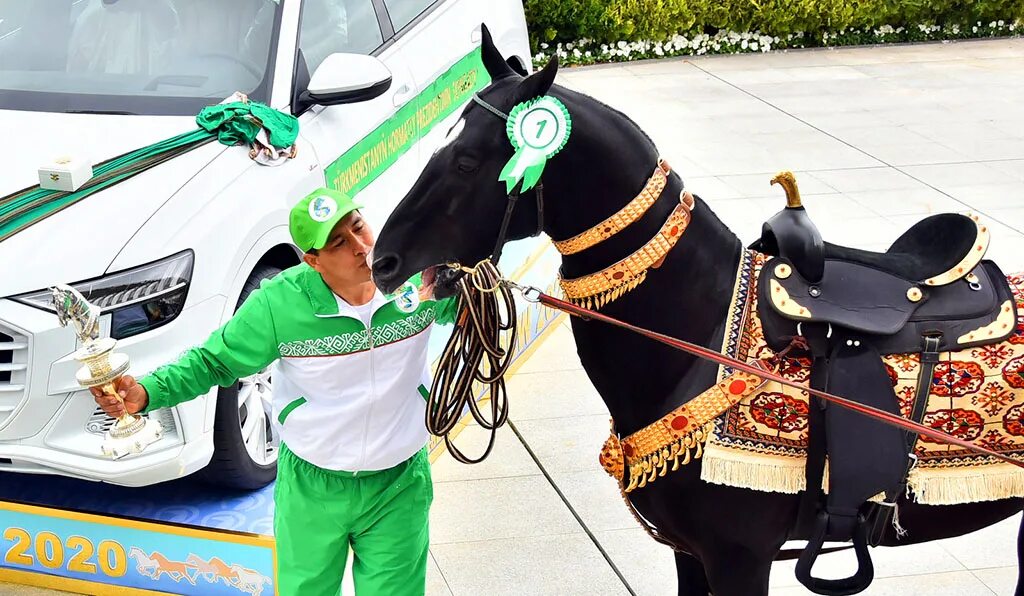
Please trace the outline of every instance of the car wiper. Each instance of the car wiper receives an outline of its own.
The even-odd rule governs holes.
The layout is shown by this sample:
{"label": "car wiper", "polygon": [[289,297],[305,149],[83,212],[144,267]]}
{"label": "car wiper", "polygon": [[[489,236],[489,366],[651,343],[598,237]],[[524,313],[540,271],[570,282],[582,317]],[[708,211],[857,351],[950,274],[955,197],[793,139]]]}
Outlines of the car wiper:
{"label": "car wiper", "polygon": [[88,110],[67,110],[63,113],[86,114],[118,115],[137,115],[133,112],[114,110],[106,110],[90,109]]}

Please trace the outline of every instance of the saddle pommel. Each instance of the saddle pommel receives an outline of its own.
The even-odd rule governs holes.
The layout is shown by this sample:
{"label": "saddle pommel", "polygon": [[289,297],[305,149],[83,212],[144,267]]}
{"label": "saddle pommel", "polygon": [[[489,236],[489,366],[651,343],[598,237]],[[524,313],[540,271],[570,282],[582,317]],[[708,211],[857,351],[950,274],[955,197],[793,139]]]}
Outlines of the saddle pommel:
{"label": "saddle pommel", "polygon": [[789,171],[784,171],[779,173],[771,179],[771,184],[779,184],[785,191],[787,199],[787,207],[792,208],[797,208],[802,207],[801,198],[795,177],[793,173]]}

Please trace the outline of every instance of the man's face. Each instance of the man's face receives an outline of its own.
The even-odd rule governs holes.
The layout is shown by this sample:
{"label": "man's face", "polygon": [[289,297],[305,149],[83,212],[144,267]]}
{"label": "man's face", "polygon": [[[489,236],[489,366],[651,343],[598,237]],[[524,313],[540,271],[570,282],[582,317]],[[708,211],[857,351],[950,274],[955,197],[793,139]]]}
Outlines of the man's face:
{"label": "man's face", "polygon": [[367,254],[373,247],[375,240],[369,225],[358,211],[354,211],[336,224],[323,248],[315,254],[306,254],[304,258],[309,265],[319,272],[331,286],[350,286],[369,282],[371,271],[366,261]]}

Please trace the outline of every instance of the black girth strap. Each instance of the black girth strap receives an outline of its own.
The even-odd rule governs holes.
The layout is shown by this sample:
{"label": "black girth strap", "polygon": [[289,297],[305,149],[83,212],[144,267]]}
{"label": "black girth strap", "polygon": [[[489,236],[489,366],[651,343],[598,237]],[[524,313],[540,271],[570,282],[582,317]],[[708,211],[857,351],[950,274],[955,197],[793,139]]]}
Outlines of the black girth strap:
{"label": "black girth strap", "polygon": [[[884,537],[886,525],[895,518],[894,526],[899,537],[903,529],[899,527],[896,507],[899,497],[906,494],[910,473],[917,461],[914,451],[919,438],[917,433],[905,432],[905,445],[908,461],[900,483],[892,490],[887,492],[884,501],[875,508],[873,525],[870,540],[871,547],[881,543]],[[939,361],[939,353],[941,341],[941,335],[924,336],[924,348],[920,355],[920,367],[910,419],[919,424],[923,422],[933,381],[934,371]]]}
{"label": "black girth strap", "polygon": [[[826,402],[812,395],[809,399],[807,460],[806,467],[806,486],[801,498],[795,535],[804,538],[808,537],[813,533],[819,507],[824,498],[823,483],[826,452],[825,419]],[[829,343],[832,333],[831,325],[809,324],[803,326],[802,331],[812,357],[812,363],[809,384],[812,388],[823,390],[827,388],[829,367],[828,362]]]}

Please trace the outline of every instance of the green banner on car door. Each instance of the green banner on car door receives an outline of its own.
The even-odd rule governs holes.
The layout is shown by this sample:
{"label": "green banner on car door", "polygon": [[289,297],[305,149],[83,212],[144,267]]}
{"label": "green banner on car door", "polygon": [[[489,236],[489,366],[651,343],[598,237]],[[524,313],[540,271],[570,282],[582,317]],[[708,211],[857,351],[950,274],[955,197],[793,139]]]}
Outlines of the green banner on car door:
{"label": "green banner on car door", "polygon": [[353,196],[371,183],[438,124],[462,106],[477,91],[489,84],[490,78],[483,65],[480,50],[476,49],[460,60],[389,118],[326,168],[325,177],[328,186]]}

